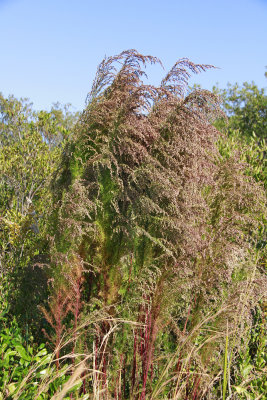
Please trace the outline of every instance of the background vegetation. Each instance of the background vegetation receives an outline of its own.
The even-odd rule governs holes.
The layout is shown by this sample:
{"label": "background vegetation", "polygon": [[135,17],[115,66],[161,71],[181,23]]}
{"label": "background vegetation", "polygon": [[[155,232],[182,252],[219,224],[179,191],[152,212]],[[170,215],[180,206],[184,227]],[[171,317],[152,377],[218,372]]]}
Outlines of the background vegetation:
{"label": "background vegetation", "polygon": [[159,59],[130,50],[103,60],[99,67],[84,112],[75,115],[69,106],[54,105],[50,111],[34,112],[27,100],[0,97],[0,316],[1,322],[0,399],[266,399],[266,152],[266,92],[253,84],[229,85],[225,91],[215,87],[212,93],[200,88],[189,89],[188,82],[191,74],[203,71],[213,66],[195,64],[187,59],[179,60],[156,88],[144,82],[146,64],[161,63]]}

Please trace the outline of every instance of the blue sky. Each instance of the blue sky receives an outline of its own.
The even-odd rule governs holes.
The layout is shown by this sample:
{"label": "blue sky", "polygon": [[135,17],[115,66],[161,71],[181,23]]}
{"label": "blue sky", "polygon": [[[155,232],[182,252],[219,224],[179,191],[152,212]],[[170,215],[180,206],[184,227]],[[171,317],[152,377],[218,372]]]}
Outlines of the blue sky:
{"label": "blue sky", "polygon": [[166,72],[179,58],[186,57],[197,63],[205,63],[212,64],[221,68],[199,75],[191,80],[191,84],[197,83],[210,90],[217,81],[222,88],[229,82],[255,81],[258,86],[263,87],[267,86],[267,81],[264,74],[267,63],[267,0],[130,0],[0,0],[0,35],[1,39],[0,90],[4,95],[13,94],[17,97],[29,97],[36,109],[48,109],[53,102],[70,103],[78,110],[83,109],[86,96],[91,86],[97,66],[105,55],[114,55],[126,49],[134,48],[144,54],[149,54],[159,57],[165,66],[165,72],[157,67],[149,68],[150,83],[158,84]]}

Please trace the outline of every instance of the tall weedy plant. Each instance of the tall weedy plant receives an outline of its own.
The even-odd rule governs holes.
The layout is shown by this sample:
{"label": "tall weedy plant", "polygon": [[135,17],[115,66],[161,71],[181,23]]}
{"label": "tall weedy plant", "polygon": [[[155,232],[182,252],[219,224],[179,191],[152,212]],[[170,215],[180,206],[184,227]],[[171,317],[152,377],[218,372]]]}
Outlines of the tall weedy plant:
{"label": "tall weedy plant", "polygon": [[[198,90],[188,93],[188,80],[191,74],[207,70],[213,66],[195,64],[187,59],[180,59],[157,87],[144,83],[146,64],[162,63],[156,57],[140,55],[136,50],[129,50],[113,57],[105,58],[100,65],[91,91],[87,99],[87,105],[76,126],[74,135],[65,152],[54,185],[55,206],[51,214],[51,234],[55,236],[56,251],[70,258],[77,257],[87,269],[84,279],[82,296],[84,313],[88,309],[104,308],[111,318],[121,318],[138,322],[137,326],[128,326],[124,324],[110,335],[109,345],[97,351],[95,363],[100,369],[99,379],[104,389],[117,398],[146,398],[165,367],[165,360],[189,334],[187,344],[181,351],[178,364],[169,371],[170,375],[179,372],[185,352],[204,336],[200,322],[209,312],[217,312],[222,302],[227,311],[219,313],[214,323],[217,331],[216,340],[211,338],[203,345],[197,359],[200,371],[204,371],[203,363],[210,366],[212,378],[216,375],[216,358],[222,354],[224,345],[223,334],[228,319],[230,337],[244,284],[254,270],[250,263],[248,254],[252,252],[264,207],[264,194],[259,184],[245,174],[245,167],[236,154],[224,158],[218,149],[217,142],[221,135],[211,124],[221,113],[218,98],[207,90]],[[200,398],[208,374],[191,379],[189,366],[185,388],[187,399]],[[111,329],[108,320],[97,327],[95,334],[86,336],[87,346],[97,346]],[[166,387],[170,394],[173,383],[171,379]],[[192,357],[189,365],[196,365],[196,358]],[[259,273],[253,284],[258,280],[263,278]]]}

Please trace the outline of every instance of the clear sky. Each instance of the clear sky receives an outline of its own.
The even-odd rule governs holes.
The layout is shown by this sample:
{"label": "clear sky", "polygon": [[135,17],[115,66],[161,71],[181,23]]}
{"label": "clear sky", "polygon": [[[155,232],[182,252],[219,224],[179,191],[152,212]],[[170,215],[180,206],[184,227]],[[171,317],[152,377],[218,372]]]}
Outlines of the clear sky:
{"label": "clear sky", "polygon": [[29,97],[36,109],[48,109],[53,102],[70,103],[79,111],[84,107],[85,97],[91,86],[97,66],[105,55],[114,55],[124,50],[134,48],[142,53],[160,57],[165,67],[165,72],[156,67],[149,69],[152,84],[158,84],[165,73],[179,58],[186,57],[197,63],[212,64],[220,68],[202,74],[191,80],[191,84],[198,82],[205,88],[210,89],[217,81],[222,88],[229,82],[255,81],[258,86],[263,87],[267,86],[267,81],[264,74],[267,63],[267,0],[91,0],[0,0],[0,90],[4,95],[13,94],[17,97]]}

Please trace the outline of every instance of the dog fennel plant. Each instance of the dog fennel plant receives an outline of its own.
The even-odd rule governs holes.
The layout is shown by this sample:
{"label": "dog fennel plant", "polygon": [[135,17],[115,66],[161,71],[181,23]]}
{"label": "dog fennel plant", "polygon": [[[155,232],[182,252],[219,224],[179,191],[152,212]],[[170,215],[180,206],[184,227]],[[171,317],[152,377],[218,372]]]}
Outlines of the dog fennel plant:
{"label": "dog fennel plant", "polygon": [[[168,365],[168,377],[162,388],[157,388],[158,398],[211,399],[223,395],[219,383],[222,378],[221,360],[224,350],[226,333],[230,344],[232,332],[239,328],[240,338],[252,321],[250,312],[266,282],[264,275],[255,263],[255,248],[263,221],[265,196],[263,189],[247,172],[245,163],[234,150],[225,156],[217,143],[226,139],[212,124],[221,114],[218,98],[206,90],[188,90],[188,80],[191,74],[207,70],[213,66],[196,64],[187,59],[179,59],[157,87],[144,83],[146,64],[162,64],[156,57],[140,55],[136,50],[129,50],[113,57],[105,58],[99,66],[86,107],[75,126],[73,134],[64,151],[52,188],[54,204],[50,213],[47,231],[50,238],[50,269],[52,276],[50,303],[45,314],[58,334],[57,341],[77,327],[90,312],[97,313],[102,316],[92,329],[83,331],[70,351],[94,352],[94,357],[87,366],[95,371],[93,381],[84,379],[83,394],[100,391],[107,398],[148,400]],[[60,315],[57,311],[58,287],[64,295],[65,308]],[[243,308],[242,301],[247,282],[253,277],[249,300]],[[132,321],[132,323],[118,323],[114,329],[112,320]],[[237,327],[237,316],[242,311],[243,320]],[[167,363],[174,353],[176,362]],[[77,262],[82,275],[75,273]],[[242,346],[237,339],[235,351]]]}

